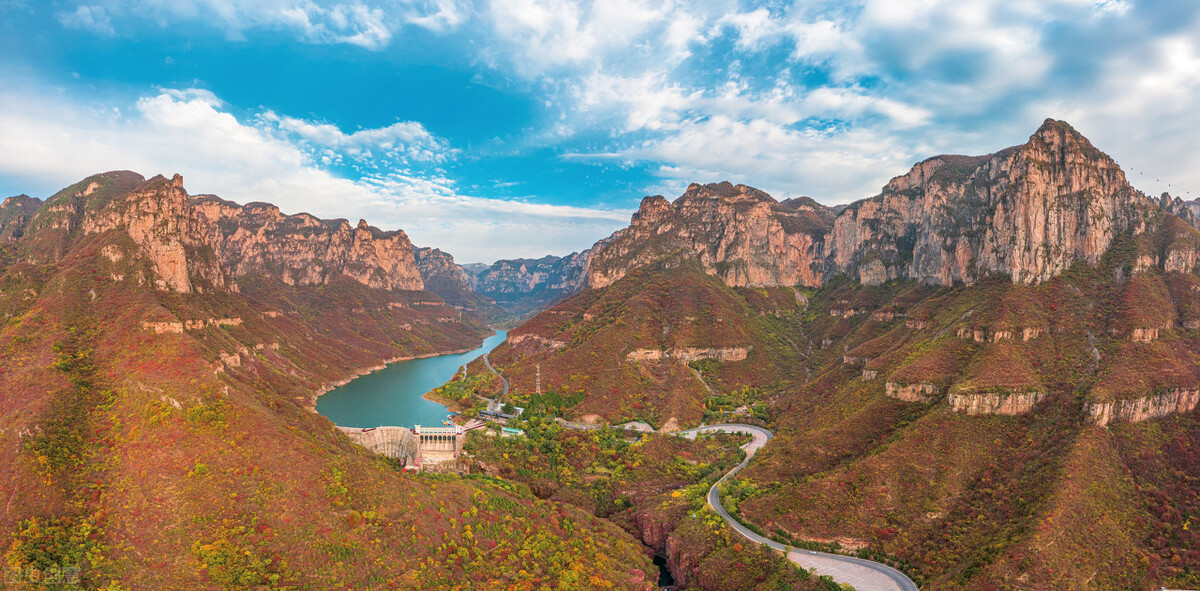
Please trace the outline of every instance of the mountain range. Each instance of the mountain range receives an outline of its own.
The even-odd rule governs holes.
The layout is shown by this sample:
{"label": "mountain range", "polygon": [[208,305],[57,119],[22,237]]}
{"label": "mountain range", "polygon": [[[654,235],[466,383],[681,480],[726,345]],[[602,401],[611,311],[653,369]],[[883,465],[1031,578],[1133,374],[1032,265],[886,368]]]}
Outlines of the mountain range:
{"label": "mountain range", "polygon": [[[677,518],[642,504],[622,521],[492,478],[411,478],[354,445],[311,409],[318,392],[390,360],[470,349],[497,323],[518,324],[489,358],[511,385],[510,402],[587,424],[641,421],[662,432],[728,419],[768,426],[777,434],[722,495],[736,517],[784,543],[875,552],[902,563],[925,589],[1105,589],[1200,585],[1199,514],[1200,295],[1198,205],[1165,195],[1153,199],[1131,186],[1118,164],[1065,122],[1048,119],[1024,144],[983,156],[935,156],[893,179],[875,196],[834,208],[804,197],[780,202],[752,186],[693,183],[677,200],[646,196],[627,227],[574,255],[461,266],[440,249],[413,246],[405,233],[187,193],[181,179],[112,172],[89,177],[46,199],[14,196],[0,203],[0,463],[8,564],[27,564],[48,546],[85,547],[92,587],[117,578],[128,588],[369,587],[436,588],[449,579],[494,588],[654,588],[650,553],[664,554],[678,580],[707,580],[676,535]],[[500,476],[520,473],[521,466],[475,465]],[[499,381],[474,386],[480,395],[500,395]]]}

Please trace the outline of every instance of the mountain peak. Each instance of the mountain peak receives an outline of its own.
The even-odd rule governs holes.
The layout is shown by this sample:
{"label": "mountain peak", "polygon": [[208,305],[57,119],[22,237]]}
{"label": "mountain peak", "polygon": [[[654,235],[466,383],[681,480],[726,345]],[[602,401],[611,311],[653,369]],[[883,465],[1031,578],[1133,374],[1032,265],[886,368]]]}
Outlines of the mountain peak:
{"label": "mountain peak", "polygon": [[697,197],[708,198],[715,198],[734,201],[745,200],[775,202],[775,199],[765,192],[753,187],[742,184],[735,185],[728,181],[705,184],[691,183],[680,199],[685,199]]}
{"label": "mountain peak", "polygon": [[1110,157],[1095,147],[1089,139],[1065,121],[1047,118],[1034,134],[1030,138],[1025,147],[1033,147],[1043,145],[1061,156],[1065,156],[1066,152],[1079,150],[1087,159],[1112,161]]}

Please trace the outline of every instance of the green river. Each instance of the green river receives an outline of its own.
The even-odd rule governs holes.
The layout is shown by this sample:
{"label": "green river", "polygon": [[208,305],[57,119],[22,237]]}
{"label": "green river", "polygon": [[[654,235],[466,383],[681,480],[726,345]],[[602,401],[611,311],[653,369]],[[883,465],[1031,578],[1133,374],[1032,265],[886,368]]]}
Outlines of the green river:
{"label": "green river", "polygon": [[340,426],[356,427],[399,426],[403,427],[424,426],[440,426],[449,414],[445,406],[422,398],[424,394],[448,381],[468,362],[489,352],[505,340],[506,331],[498,331],[496,335],[486,338],[480,347],[470,352],[396,362],[385,368],[357,378],[319,397],[316,406],[317,411]]}

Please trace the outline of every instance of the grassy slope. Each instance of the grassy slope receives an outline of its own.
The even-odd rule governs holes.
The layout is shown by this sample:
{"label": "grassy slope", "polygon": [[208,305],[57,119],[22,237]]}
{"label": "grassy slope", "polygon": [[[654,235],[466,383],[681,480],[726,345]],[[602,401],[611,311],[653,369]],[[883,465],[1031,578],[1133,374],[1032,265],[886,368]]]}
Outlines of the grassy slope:
{"label": "grassy slope", "polygon": [[[673,418],[681,425],[696,424],[701,419],[707,392],[690,367],[675,360],[630,361],[626,354],[638,349],[749,347],[748,357],[743,361],[700,363],[705,380],[721,392],[743,385],[773,387],[801,369],[795,362],[795,351],[803,346],[803,335],[797,331],[799,310],[793,290],[734,290],[702,272],[696,265],[665,260],[635,271],[606,289],[586,291],[546,310],[509,334],[509,342],[497,348],[490,356],[510,380],[516,400],[525,400],[534,389],[536,366],[541,365],[543,390],[567,400],[568,414],[575,417],[592,414],[614,422],[639,418],[659,427]],[[527,334],[563,343],[558,350],[536,339],[512,343]]]}
{"label": "grassy slope", "polygon": [[[1196,332],[1181,326],[1193,303],[1191,276],[1153,272],[1120,279],[1121,259],[1113,258],[1097,269],[1082,266],[1047,284],[1033,287],[998,281],[941,291],[895,283],[882,299],[870,288],[834,284],[816,295],[805,328],[813,338],[830,338],[830,345],[812,354],[816,375],[776,409],[778,436],[745,475],[750,492],[740,503],[741,514],[764,529],[807,540],[861,544],[907,559],[924,582],[942,588],[986,589],[1139,588],[1160,582],[1192,586],[1200,569],[1187,524],[1200,484],[1185,476],[1189,441],[1196,436],[1194,415],[1104,429],[1086,425],[1081,412],[1083,401],[1148,396],[1167,387],[1195,387]],[[1041,389],[1050,395],[1028,415],[972,417],[951,412],[943,403],[902,403],[883,395],[887,381],[932,383],[963,394]],[[870,318],[871,309],[907,310],[907,319],[928,322],[922,329],[899,318],[887,322]],[[1133,327],[1164,326],[1156,342],[1132,343]],[[841,363],[843,350],[880,374],[876,381],[861,380],[859,367]],[[828,314],[857,301],[869,312],[847,318]],[[1028,342],[1021,338],[1025,327],[1044,329]],[[1014,337],[992,342],[993,334],[1010,331]],[[1167,427],[1174,436],[1156,436]]]}
{"label": "grassy slope", "polygon": [[609,430],[578,431],[561,429],[542,416],[521,423],[527,434],[521,438],[487,437],[475,431],[467,447],[479,465],[500,476],[529,486],[537,496],[571,503],[622,526],[664,556],[669,554],[668,563],[682,588],[728,591],[758,589],[826,589],[823,583],[794,567],[779,554],[742,541],[705,503],[704,497],[710,485],[741,459],[737,438],[725,435],[693,441],[667,435],[650,435],[631,443],[624,434]]}

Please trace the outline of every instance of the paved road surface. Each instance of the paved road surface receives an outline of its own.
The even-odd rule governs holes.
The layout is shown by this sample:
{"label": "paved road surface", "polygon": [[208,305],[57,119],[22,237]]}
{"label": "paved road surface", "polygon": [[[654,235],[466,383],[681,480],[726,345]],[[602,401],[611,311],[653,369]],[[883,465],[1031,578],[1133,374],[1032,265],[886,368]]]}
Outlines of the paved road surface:
{"label": "paved road surface", "polygon": [[483,354],[483,359],[487,367],[498,377],[502,380],[503,386],[503,392],[501,398],[502,399],[507,397],[509,390],[509,384],[506,378],[505,378],[491,365],[487,354]]}
{"label": "paved road surface", "polygon": [[[903,573],[889,566],[861,558],[796,549],[792,549],[787,555],[790,560],[803,567],[814,569],[819,575],[828,575],[840,583],[849,583],[858,591],[918,591],[918,587]],[[740,534],[750,540],[784,552],[788,552],[788,547],[759,535],[748,529],[730,515],[720,503],[719,484],[746,466],[757,450],[763,447],[773,435],[770,431],[756,426],[737,424],[720,424],[677,432],[681,436],[694,439],[697,433],[718,431],[722,432],[751,434],[753,441],[741,447],[746,451],[746,458],[710,488],[707,503]]]}

